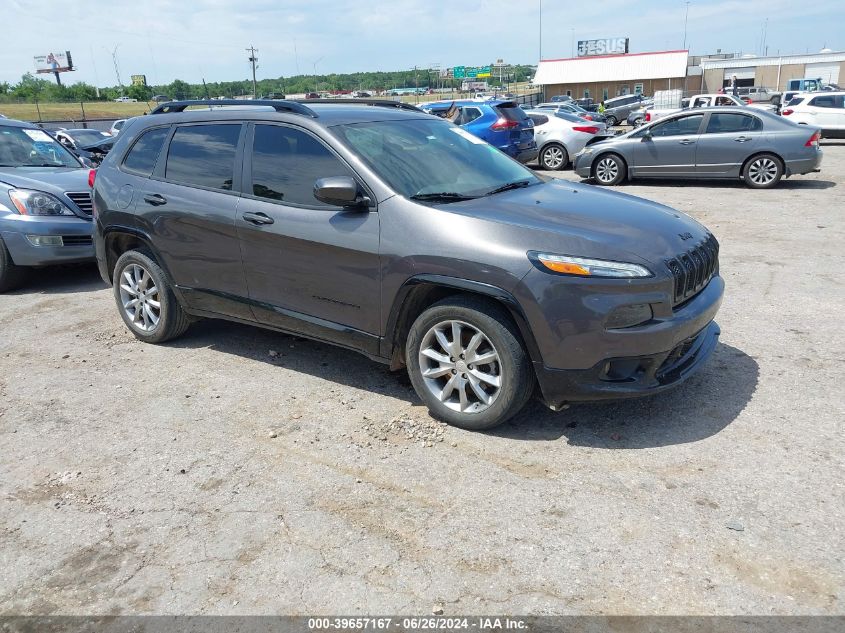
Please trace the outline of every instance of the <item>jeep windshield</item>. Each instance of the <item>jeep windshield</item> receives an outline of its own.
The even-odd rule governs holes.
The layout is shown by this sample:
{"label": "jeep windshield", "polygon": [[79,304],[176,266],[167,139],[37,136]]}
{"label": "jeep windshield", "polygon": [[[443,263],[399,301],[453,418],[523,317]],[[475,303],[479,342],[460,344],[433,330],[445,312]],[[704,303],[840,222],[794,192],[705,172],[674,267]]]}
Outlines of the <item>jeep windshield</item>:
{"label": "jeep windshield", "polygon": [[367,163],[393,190],[407,198],[438,203],[455,202],[490,195],[520,186],[528,186],[542,182],[533,172],[505,155],[497,149],[458,126],[433,118],[429,119],[382,121],[340,125],[333,128],[338,137]]}
{"label": "jeep windshield", "polygon": [[35,129],[5,126],[0,125],[0,167],[63,167],[76,169],[81,167],[80,162],[66,149],[41,129]]}

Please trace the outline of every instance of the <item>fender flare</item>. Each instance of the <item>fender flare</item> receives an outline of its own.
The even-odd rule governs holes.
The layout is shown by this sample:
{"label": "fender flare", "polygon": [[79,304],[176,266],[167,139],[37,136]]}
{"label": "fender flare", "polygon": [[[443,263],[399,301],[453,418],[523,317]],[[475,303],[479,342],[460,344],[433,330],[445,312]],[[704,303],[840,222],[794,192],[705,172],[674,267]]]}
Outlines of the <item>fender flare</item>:
{"label": "fender flare", "polygon": [[426,285],[484,296],[493,299],[505,307],[516,325],[532,362],[542,362],[542,356],[522,306],[513,294],[496,286],[477,281],[443,275],[429,274],[420,274],[411,277],[404,282],[397,292],[390,309],[382,342],[381,357],[392,358],[397,347],[402,348],[404,343],[395,339],[405,324],[399,322],[413,288]]}

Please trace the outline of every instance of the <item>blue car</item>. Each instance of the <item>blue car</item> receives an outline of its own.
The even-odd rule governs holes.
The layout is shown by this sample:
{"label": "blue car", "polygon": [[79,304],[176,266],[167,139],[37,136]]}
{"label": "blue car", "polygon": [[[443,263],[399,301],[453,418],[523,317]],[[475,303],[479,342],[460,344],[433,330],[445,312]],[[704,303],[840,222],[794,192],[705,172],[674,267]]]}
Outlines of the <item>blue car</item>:
{"label": "blue car", "polygon": [[94,261],[92,211],[88,169],[78,159],[46,132],[29,123],[4,119],[0,123],[0,293],[21,285],[27,268],[62,263]]}
{"label": "blue car", "polygon": [[435,102],[418,106],[425,111],[442,117],[451,111],[453,121],[468,132],[496,147],[513,158],[523,163],[536,159],[539,151],[534,137],[533,122],[514,101],[492,99],[484,101],[466,100]]}

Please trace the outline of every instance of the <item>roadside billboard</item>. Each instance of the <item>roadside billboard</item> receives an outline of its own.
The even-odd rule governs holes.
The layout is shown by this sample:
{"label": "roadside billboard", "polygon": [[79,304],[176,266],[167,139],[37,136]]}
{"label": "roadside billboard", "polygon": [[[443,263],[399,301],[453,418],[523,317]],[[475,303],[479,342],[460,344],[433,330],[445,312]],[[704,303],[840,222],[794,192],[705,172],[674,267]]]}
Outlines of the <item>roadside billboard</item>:
{"label": "roadside billboard", "polygon": [[56,53],[52,52],[45,55],[35,56],[34,59],[37,73],[48,73],[65,72],[74,70],[70,51],[66,51]]}
{"label": "roadside billboard", "polygon": [[629,38],[603,38],[605,39],[581,40],[578,41],[577,54],[578,57],[603,55],[626,54],[629,52]]}
{"label": "roadside billboard", "polygon": [[133,86],[147,86],[146,75],[131,75],[131,82]]}

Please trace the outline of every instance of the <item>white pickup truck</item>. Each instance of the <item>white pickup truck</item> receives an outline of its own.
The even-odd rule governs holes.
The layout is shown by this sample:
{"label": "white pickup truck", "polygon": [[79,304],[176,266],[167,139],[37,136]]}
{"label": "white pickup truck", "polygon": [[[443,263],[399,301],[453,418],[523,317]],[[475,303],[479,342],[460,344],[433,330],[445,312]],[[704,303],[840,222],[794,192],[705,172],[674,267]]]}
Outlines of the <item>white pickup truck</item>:
{"label": "white pickup truck", "polygon": [[753,103],[747,103],[741,99],[730,94],[698,94],[682,101],[681,107],[667,108],[655,108],[647,109],[645,115],[645,122],[648,123],[689,108],[720,106],[728,106],[749,107],[766,110],[775,113],[778,111],[778,106],[774,104],[762,102]]}

